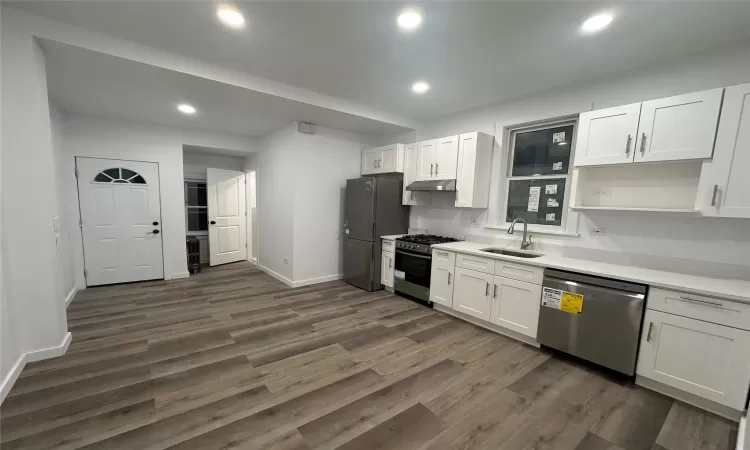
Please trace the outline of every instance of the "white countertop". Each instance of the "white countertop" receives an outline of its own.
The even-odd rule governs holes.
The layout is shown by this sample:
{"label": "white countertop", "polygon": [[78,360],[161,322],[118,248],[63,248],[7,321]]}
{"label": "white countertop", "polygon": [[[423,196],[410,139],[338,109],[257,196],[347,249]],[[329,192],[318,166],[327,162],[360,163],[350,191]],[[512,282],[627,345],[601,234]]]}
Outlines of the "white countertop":
{"label": "white countertop", "polygon": [[518,251],[518,248],[484,244],[466,241],[432,245],[436,248],[494,259],[510,261],[531,266],[546,267],[640,283],[652,286],[717,297],[741,302],[750,303],[750,281],[713,278],[655,270],[632,266],[614,264],[582,259],[575,259],[553,254],[546,254],[537,258],[523,258],[501,255],[479,251],[484,248],[503,248]]}
{"label": "white countertop", "polygon": [[381,239],[390,240],[394,240],[400,237],[408,235],[406,234],[400,234],[398,235],[391,235],[381,236]]}

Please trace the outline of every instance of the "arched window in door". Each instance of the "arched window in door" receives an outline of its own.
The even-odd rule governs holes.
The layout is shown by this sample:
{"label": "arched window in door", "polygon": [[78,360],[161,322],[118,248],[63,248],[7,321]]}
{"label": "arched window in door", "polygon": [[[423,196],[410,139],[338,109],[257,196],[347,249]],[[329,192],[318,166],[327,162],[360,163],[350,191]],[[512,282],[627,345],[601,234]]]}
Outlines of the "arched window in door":
{"label": "arched window in door", "polygon": [[110,168],[104,170],[97,174],[93,181],[99,183],[116,183],[139,184],[147,184],[146,180],[141,175],[134,171],[126,168]]}

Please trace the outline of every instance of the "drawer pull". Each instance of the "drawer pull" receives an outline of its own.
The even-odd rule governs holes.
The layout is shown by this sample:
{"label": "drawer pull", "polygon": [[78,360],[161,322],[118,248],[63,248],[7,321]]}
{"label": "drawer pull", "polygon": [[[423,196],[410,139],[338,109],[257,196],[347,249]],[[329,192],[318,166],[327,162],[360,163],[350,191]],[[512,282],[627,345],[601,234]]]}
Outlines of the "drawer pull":
{"label": "drawer pull", "polygon": [[438,252],[436,253],[440,256],[447,257],[450,255],[447,253],[441,252]]}
{"label": "drawer pull", "polygon": [[722,303],[703,300],[695,299],[688,297],[680,296],[679,299],[686,301],[694,302],[707,305],[723,308],[724,306]]}
{"label": "drawer pull", "polygon": [[650,342],[653,328],[653,322],[650,322],[649,325],[646,341],[649,342]]}

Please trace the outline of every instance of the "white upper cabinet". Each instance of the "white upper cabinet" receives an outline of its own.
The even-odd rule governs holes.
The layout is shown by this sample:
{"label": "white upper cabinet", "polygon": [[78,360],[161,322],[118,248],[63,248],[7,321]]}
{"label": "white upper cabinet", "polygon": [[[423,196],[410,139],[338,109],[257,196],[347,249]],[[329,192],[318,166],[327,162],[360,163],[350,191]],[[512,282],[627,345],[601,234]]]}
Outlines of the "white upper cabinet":
{"label": "white upper cabinet", "polygon": [[704,192],[698,195],[704,195],[702,215],[727,217],[750,218],[750,183],[746,177],[750,166],[750,83],[726,88],[718,130],[713,160],[709,169],[708,181],[703,188]]}
{"label": "white upper cabinet", "polygon": [[494,137],[481,133],[473,132],[460,135],[458,141],[458,152],[456,178],[456,207],[483,208],[488,208],[492,157]]}
{"label": "white upper cabinet", "polygon": [[634,104],[588,112],[580,114],[575,153],[575,166],[582,166],[617,164],[633,161],[634,146],[638,130],[638,126],[641,104]]}
{"label": "white upper cabinet", "polygon": [[404,144],[394,144],[390,145],[366,150],[362,151],[362,161],[361,174],[366,175],[386,173],[399,173],[404,171]]}
{"label": "white upper cabinet", "polygon": [[667,161],[712,158],[717,125],[722,102],[723,88],[644,102],[641,107],[638,135],[636,141],[635,162]]}
{"label": "white upper cabinet", "polygon": [[458,154],[458,136],[449,136],[444,138],[428,140],[417,143],[416,174],[416,180],[420,181],[429,180],[455,179]]}
{"label": "white upper cabinet", "polygon": [[417,142],[416,173],[416,180],[419,181],[434,179],[435,164],[435,160],[437,153],[436,147],[437,145],[437,140],[428,140],[428,141]]}
{"label": "white upper cabinet", "polygon": [[362,160],[361,175],[377,173],[378,168],[377,167],[379,159],[380,153],[378,149],[370,149],[362,151]]}
{"label": "white upper cabinet", "polygon": [[576,148],[575,166],[583,166],[625,164],[636,162],[673,161],[711,158],[723,93],[722,88],[583,113],[580,116]]}
{"label": "white upper cabinet", "polygon": [[434,157],[435,167],[435,179],[456,179],[458,151],[459,147],[459,136],[455,135],[442,138],[436,139],[437,143],[435,149],[436,153]]}
{"label": "white upper cabinet", "polygon": [[399,144],[387,146],[380,148],[380,158],[379,169],[381,173],[403,172],[403,145]]}
{"label": "white upper cabinet", "polygon": [[416,162],[417,154],[417,143],[414,143],[405,145],[404,158],[403,199],[401,204],[415,206],[424,205],[429,205],[431,201],[429,192],[409,191],[405,188],[411,183],[416,180],[416,174],[417,166]]}
{"label": "white upper cabinet", "polygon": [[494,275],[457,267],[455,269],[455,283],[453,295],[453,309],[457,311],[486,321],[490,321],[491,309],[491,293],[494,280]]}

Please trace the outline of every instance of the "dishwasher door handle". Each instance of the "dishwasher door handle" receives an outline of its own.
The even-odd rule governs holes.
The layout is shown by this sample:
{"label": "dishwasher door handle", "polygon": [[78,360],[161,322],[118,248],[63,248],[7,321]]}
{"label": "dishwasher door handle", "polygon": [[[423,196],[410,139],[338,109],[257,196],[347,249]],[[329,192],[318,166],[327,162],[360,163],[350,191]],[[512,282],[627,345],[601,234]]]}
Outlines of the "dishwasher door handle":
{"label": "dishwasher door handle", "polygon": [[646,341],[650,343],[651,339],[653,328],[653,322],[650,322],[647,334]]}

